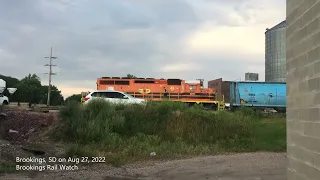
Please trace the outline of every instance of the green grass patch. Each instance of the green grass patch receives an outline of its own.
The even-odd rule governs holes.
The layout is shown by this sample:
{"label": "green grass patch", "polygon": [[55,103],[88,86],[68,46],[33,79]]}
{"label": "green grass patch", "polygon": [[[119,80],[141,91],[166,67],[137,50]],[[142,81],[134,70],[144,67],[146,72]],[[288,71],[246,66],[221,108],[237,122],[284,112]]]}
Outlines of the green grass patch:
{"label": "green grass patch", "polygon": [[11,173],[16,172],[16,163],[9,161],[1,160],[0,158],[0,174],[5,173]]}
{"label": "green grass patch", "polygon": [[80,105],[75,102],[70,102],[60,111],[61,119],[61,123],[54,129],[53,136],[56,140],[61,140],[71,144],[66,153],[67,156],[105,156],[107,162],[113,164],[118,165],[132,160],[143,159],[150,156],[150,152],[157,152],[155,158],[166,158],[213,154],[229,152],[272,151],[286,151],[286,125],[285,118],[277,115],[264,114],[247,108],[238,110],[234,112],[218,112],[206,111],[200,106],[189,107],[183,103],[166,101],[161,103],[149,102],[145,105],[114,105],[101,100],[93,101],[86,105]]}
{"label": "green grass patch", "polygon": [[255,124],[254,133],[255,140],[253,145],[252,150],[259,151],[268,151],[281,152],[285,152],[286,150],[286,124],[285,117],[275,117],[272,119],[263,119]]}

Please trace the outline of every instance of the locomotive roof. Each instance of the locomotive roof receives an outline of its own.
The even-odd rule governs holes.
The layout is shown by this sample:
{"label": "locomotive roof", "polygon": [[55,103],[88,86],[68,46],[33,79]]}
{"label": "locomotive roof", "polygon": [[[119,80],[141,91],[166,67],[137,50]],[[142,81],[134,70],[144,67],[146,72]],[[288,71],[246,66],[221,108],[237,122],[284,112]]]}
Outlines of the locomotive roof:
{"label": "locomotive roof", "polygon": [[166,79],[164,78],[136,78],[120,77],[101,77],[97,79],[109,79],[113,80],[120,79],[128,80],[132,79],[137,80],[181,80],[183,79],[171,78]]}

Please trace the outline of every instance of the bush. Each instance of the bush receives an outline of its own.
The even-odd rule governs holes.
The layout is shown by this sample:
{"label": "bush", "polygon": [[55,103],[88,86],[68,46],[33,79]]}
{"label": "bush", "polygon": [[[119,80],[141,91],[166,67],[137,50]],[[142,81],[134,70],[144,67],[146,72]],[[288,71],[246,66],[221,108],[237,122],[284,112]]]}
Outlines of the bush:
{"label": "bush", "polygon": [[[78,144],[76,147],[81,146],[89,146],[101,152],[115,153],[120,156],[127,157],[148,156],[150,152],[155,151],[163,157],[175,155],[176,156],[184,154],[204,154],[231,151],[275,150],[286,150],[282,140],[285,139],[285,130],[286,129],[262,126],[265,116],[248,109],[244,109],[234,112],[221,112],[207,111],[199,107],[188,107],[185,103],[167,101],[163,102],[149,102],[145,105],[134,104],[130,105],[115,105],[101,100],[90,101],[87,105],[81,105],[71,102],[61,109],[61,124],[55,129],[54,134],[57,139]],[[273,147],[273,141],[269,139],[268,143],[272,143],[267,148],[265,143],[256,142],[267,138],[263,138],[268,132],[273,133],[274,130],[280,131],[276,137],[282,139],[276,143],[277,147]],[[67,153],[77,155],[83,153],[72,145]],[[284,122],[282,118],[274,122]],[[257,133],[257,129],[263,128],[265,129]],[[265,131],[265,135],[260,133]]]}

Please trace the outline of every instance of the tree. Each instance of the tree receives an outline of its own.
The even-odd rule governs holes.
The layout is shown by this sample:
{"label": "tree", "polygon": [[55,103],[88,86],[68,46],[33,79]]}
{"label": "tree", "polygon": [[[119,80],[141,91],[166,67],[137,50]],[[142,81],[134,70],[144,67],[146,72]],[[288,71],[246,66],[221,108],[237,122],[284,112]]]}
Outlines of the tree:
{"label": "tree", "polygon": [[[7,85],[7,87],[12,87],[17,88],[17,91],[11,96],[9,96],[11,102],[22,102],[37,103],[35,104],[42,103],[46,103],[47,101],[48,86],[42,86],[41,83],[40,78],[35,74],[29,74],[29,75],[20,80],[8,76],[0,75],[0,79],[2,79],[6,81]],[[57,87],[53,85],[51,88],[51,105],[61,105],[64,103],[64,99],[61,93]],[[7,92],[3,93],[8,96],[10,94]]]}
{"label": "tree", "polygon": [[6,83],[7,87],[11,88],[16,87],[16,86],[19,82],[19,79],[8,76],[5,76],[0,74],[0,79],[4,79],[2,80],[6,81]]}
{"label": "tree", "polygon": [[131,74],[127,74],[127,78],[134,79],[138,78],[136,76]]}
{"label": "tree", "polygon": [[20,102],[39,103],[43,95],[41,92],[42,84],[41,86],[40,78],[35,74],[29,74],[29,75],[22,79],[18,85],[17,95],[19,97],[18,101]]}
{"label": "tree", "polygon": [[[56,106],[58,105],[62,105],[64,103],[64,99],[61,93],[56,86],[52,85],[51,88],[50,101],[50,105]],[[47,100],[48,86],[42,86],[41,91],[42,98],[41,99],[40,103],[43,104],[47,104]]]}
{"label": "tree", "polygon": [[71,101],[81,102],[82,95],[80,94],[74,94],[66,98],[65,103],[67,103]]}
{"label": "tree", "polygon": [[[21,102],[27,102],[29,101],[28,96],[28,91],[27,93],[28,85],[25,83],[19,83],[17,86],[17,90],[14,94],[13,96],[15,97],[16,101]],[[10,101],[13,101],[13,99],[10,99]]]}

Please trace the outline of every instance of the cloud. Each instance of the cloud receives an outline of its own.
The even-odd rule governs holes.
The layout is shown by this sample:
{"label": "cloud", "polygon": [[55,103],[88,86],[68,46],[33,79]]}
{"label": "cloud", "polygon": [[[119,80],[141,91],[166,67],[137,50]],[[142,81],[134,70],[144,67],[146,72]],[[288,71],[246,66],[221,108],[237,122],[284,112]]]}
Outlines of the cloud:
{"label": "cloud", "polygon": [[124,76],[128,73],[143,77],[192,79],[203,78],[207,80],[220,77],[231,80],[243,77],[245,72],[251,71],[258,72],[262,80],[264,79],[264,32],[266,28],[274,26],[285,18],[285,0],[271,0],[267,2],[249,0],[228,0],[224,1],[212,0],[110,0],[106,1],[102,0],[91,1],[87,0],[35,0],[31,1],[17,0],[15,1],[0,1],[0,74],[21,78],[29,73],[37,73],[46,85],[48,77],[43,74],[49,70],[43,65],[49,63],[44,57],[49,55],[51,46],[53,49],[53,55],[59,57],[53,61],[59,66],[53,68],[57,75],[53,77],[53,83],[60,88],[65,96],[86,90],[95,88],[96,78],[103,76]]}
{"label": "cloud", "polygon": [[160,67],[160,72],[167,73],[171,73],[178,72],[176,73],[185,72],[183,73],[198,71],[196,70],[201,70],[201,67],[197,66],[196,64],[180,62],[181,63],[176,63],[164,65],[165,66]]}
{"label": "cloud", "polygon": [[224,52],[232,52],[238,54],[263,54],[265,45],[264,43],[264,39],[260,38],[261,36],[261,32],[264,28],[264,26],[252,26],[238,27],[218,26],[212,25],[214,26],[205,27],[202,29],[200,28],[194,35],[190,36],[189,44],[189,48],[191,52],[195,52],[210,51],[214,53],[222,54]]}

